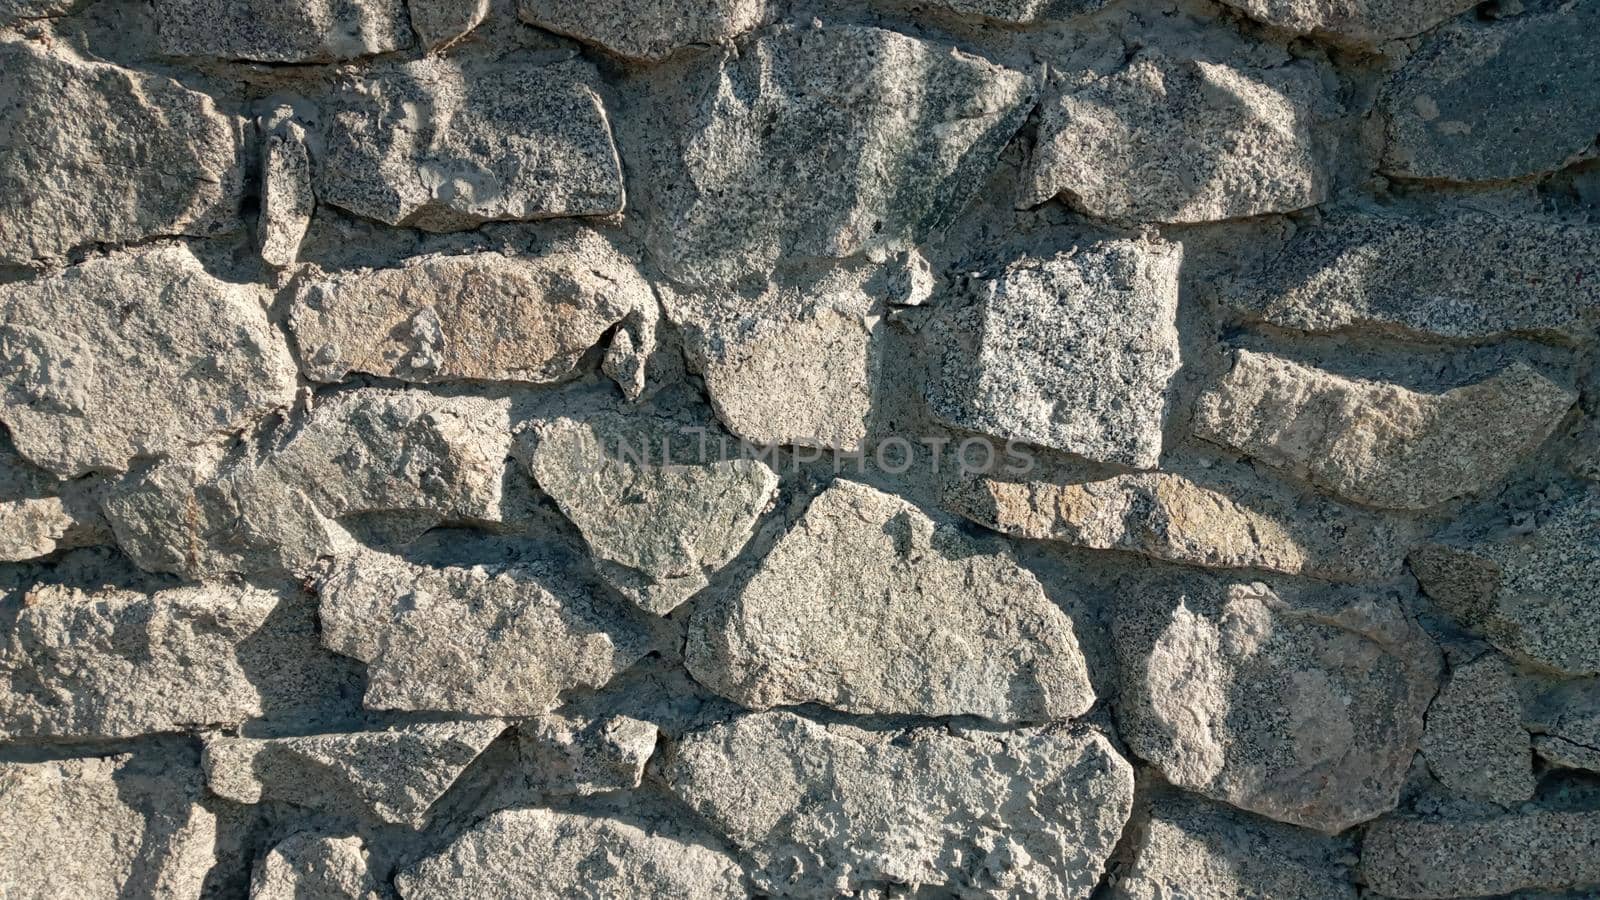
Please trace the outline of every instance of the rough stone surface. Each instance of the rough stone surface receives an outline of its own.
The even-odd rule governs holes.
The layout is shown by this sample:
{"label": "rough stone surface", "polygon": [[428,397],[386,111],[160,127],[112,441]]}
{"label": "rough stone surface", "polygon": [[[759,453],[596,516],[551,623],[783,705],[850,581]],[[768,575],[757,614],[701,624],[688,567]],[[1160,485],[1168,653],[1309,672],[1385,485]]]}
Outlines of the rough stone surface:
{"label": "rough stone surface", "polygon": [[263,152],[261,176],[261,209],[258,224],[258,236],[263,260],[276,268],[287,268],[294,265],[315,211],[315,198],[312,183],[312,168],[304,128],[291,120],[285,123],[269,136]]}
{"label": "rough stone surface", "polygon": [[1394,817],[1377,822],[1369,831],[1363,845],[1362,870],[1368,886],[1382,895],[1399,898],[1464,898],[1543,890],[1556,891],[1600,885],[1600,857],[1593,849],[1600,836],[1600,820],[1591,812],[1537,811],[1480,820],[1443,820]]}
{"label": "rough stone surface", "polygon": [[19,562],[45,557],[58,551],[110,542],[109,528],[100,511],[103,485],[94,479],[78,482],[63,482],[21,458],[7,439],[0,439],[0,562]]}
{"label": "rough stone surface", "polygon": [[[206,235],[233,229],[243,190],[243,174],[240,166],[242,119],[221,112],[210,97],[186,89],[173,80],[83,59],[63,50],[52,52],[33,41],[0,41],[0,70],[7,72],[8,90],[0,96],[0,264],[20,265],[63,257],[71,250],[91,244],[142,240],[163,235]],[[95,124],[90,133],[81,128],[86,122]]]}
{"label": "rough stone surface", "polygon": [[253,872],[249,900],[380,900],[384,896],[379,883],[371,871],[367,851],[359,837],[329,838],[302,832],[292,836],[275,846]]}
{"label": "rough stone surface", "polygon": [[555,564],[528,560],[514,565],[429,568],[371,550],[341,560],[319,584],[324,645],[368,664],[365,704],[374,709],[453,711],[481,715],[532,716],[552,710],[563,690],[602,687],[646,652],[642,634],[623,617],[600,607],[591,593],[564,582],[566,574]]}
{"label": "rough stone surface", "polygon": [[1298,34],[1307,34],[1339,44],[1371,48],[1391,40],[1420,34],[1478,5],[1469,0],[1300,0],[1221,0],[1253,18],[1266,24]]}
{"label": "rough stone surface", "polygon": [[1424,715],[1438,685],[1438,652],[1398,599],[1374,590],[1275,590],[1263,584],[1167,574],[1121,583],[1113,626],[1115,650],[1124,683],[1118,710],[1120,733],[1135,754],[1154,765],[1172,784],[1277,820],[1333,833],[1375,818],[1394,808],[1423,732]]}
{"label": "rough stone surface", "polygon": [[156,0],[155,11],[161,46],[166,54],[281,63],[329,62],[406,49],[413,43],[403,0],[361,0],[353,3],[312,0]]}
{"label": "rough stone surface", "polygon": [[593,0],[580,4],[559,0],[518,0],[518,12],[523,21],[597,46],[624,58],[645,62],[658,62],[687,46],[724,44],[760,25],[768,12],[764,0]]}
{"label": "rough stone surface", "polygon": [[1083,714],[1095,700],[1071,620],[1046,597],[1040,584],[996,541],[970,539],[951,519],[931,517],[905,500],[853,482],[838,481],[814,501],[796,525],[765,557],[759,570],[740,592],[697,607],[685,659],[697,680],[751,709],[817,703],[853,713],[980,716],[1004,722],[1064,719]]}
{"label": "rough stone surface", "polygon": [[1207,222],[1303,209],[1326,200],[1329,180],[1315,142],[1318,125],[1336,111],[1324,95],[1320,77],[1311,67],[1241,68],[1200,60],[1177,59],[1146,49],[1115,74],[1092,80],[1069,79],[1057,86],[1042,106],[1039,144],[1034,150],[1031,179],[1023,202],[1036,205],[1060,195],[1087,214],[1118,221]]}
{"label": "rough stone surface", "polygon": [[430,52],[438,52],[459,41],[483,23],[490,10],[490,0],[407,0],[411,24],[421,41],[423,49]]}
{"label": "rough stone surface", "polygon": [[[436,57],[394,66],[342,84],[333,98],[315,185],[319,200],[391,225],[407,225],[431,231],[456,231],[493,221],[608,215],[621,212],[625,203],[620,164],[591,66],[575,61],[538,65],[520,61],[478,66]],[[408,128],[392,128],[395,118],[408,119]]]}
{"label": "rough stone surface", "polygon": [[1497,527],[1447,534],[1411,553],[1411,566],[1428,596],[1461,622],[1477,630],[1506,653],[1570,675],[1600,674],[1600,610],[1591,599],[1600,595],[1600,492],[1592,490],[1565,498],[1530,534],[1518,535]]}
{"label": "rough stone surface", "polygon": [[711,847],[643,829],[627,822],[538,809],[499,811],[455,841],[443,854],[424,861],[395,879],[402,900],[461,900],[564,897],[580,884],[585,895],[600,897],[649,897],[664,900],[737,900],[746,896],[737,862],[729,855]]}
{"label": "rough stone surface", "polygon": [[522,723],[518,728],[520,752],[530,778],[541,792],[552,795],[586,795],[639,788],[646,765],[655,752],[659,734],[654,724],[627,716],[616,716],[588,721],[576,720],[560,715],[549,715]]}
{"label": "rough stone surface", "polygon": [[1016,25],[1027,24],[1038,20],[1057,7],[1063,5],[1057,0],[934,0],[933,5],[966,16],[978,17]]}
{"label": "rough stone surface", "polygon": [[533,426],[529,468],[535,480],[582,533],[607,580],[644,609],[664,616],[708,584],[708,575],[731,561],[752,536],[758,520],[777,495],[778,477],[766,463],[751,459],[720,459],[709,435],[689,433],[668,420],[603,413],[578,419],[562,418]]}
{"label": "rough stone surface", "polygon": [[358,809],[377,820],[420,827],[426,822],[428,810],[483,750],[508,727],[500,720],[408,724],[383,731],[306,736],[263,740],[221,737],[207,741],[203,758],[210,792],[237,802],[251,804],[272,800],[346,812]]}
{"label": "rough stone surface", "polygon": [[1522,703],[1509,669],[1501,657],[1490,654],[1455,668],[1429,710],[1421,751],[1433,775],[1454,792],[1510,807],[1532,798],[1535,786],[1530,738],[1522,723]]}
{"label": "rough stone surface", "polygon": [[1547,14],[1520,17],[1487,25],[1461,23],[1441,30],[1387,83],[1381,105],[1387,120],[1387,141],[1383,163],[1385,172],[1403,178],[1463,182],[1498,181],[1559,169],[1593,147],[1600,128],[1600,93],[1592,89],[1600,80],[1600,54],[1590,36],[1600,24],[1600,8],[1588,1],[1553,5]]}
{"label": "rough stone surface", "polygon": [[1178,245],[1144,241],[1114,241],[1047,259],[1028,259],[1012,264],[999,277],[982,282],[968,303],[952,308],[938,324],[935,354],[940,366],[928,389],[928,399],[934,415],[958,427],[1063,450],[1098,461],[1151,469],[1159,463],[1168,402],[1167,389],[1180,364],[1176,319],[1182,249]]}
{"label": "rough stone surface", "polygon": [[1027,732],[953,734],[941,728],[877,733],[846,725],[825,726],[784,712],[751,714],[689,735],[673,747],[662,773],[670,787],[752,859],[758,886],[776,894],[804,896],[862,888],[885,882],[969,896],[1088,897],[1131,811],[1132,770],[1101,735]]}
{"label": "rough stone surface", "polygon": [[1517,361],[1486,380],[1438,393],[1422,393],[1394,384],[1342,377],[1277,356],[1238,350],[1228,373],[1196,404],[1195,429],[1199,436],[1289,471],[1342,497],[1379,508],[1424,509],[1465,494],[1482,493],[1498,485],[1521,461],[1547,439],[1578,399],[1577,394]]}
{"label": "rough stone surface", "polygon": [[1537,699],[1531,710],[1524,710],[1525,724],[1536,733],[1533,738],[1534,748],[1539,757],[1552,766],[1600,772],[1600,682],[1592,680],[1563,682]]}
{"label": "rough stone surface", "polygon": [[218,826],[214,815],[198,804],[199,782],[177,771],[157,776],[125,755],[31,763],[0,763],[0,888],[8,900],[58,900],[65,897],[98,900],[132,897],[198,897],[213,861]]}

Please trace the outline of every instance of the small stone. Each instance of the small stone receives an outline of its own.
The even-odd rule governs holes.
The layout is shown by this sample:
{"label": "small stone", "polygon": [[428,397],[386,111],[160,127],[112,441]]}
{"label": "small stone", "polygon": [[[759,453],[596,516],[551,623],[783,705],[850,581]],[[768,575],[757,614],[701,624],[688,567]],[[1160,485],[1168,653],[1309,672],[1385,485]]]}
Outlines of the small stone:
{"label": "small stone", "polygon": [[[1040,19],[1060,4],[1059,0],[933,0],[931,5],[949,10],[962,15],[983,18],[1016,25],[1030,24]],[[1085,0],[1074,0],[1080,4]]]}
{"label": "small stone", "polygon": [[97,471],[124,472],[136,458],[159,456],[242,430],[270,412],[291,405],[296,391],[295,368],[282,334],[268,321],[259,289],[215,280],[185,246],[174,246],[90,261],[32,282],[0,286],[0,381],[7,387],[0,397],[0,416],[23,456],[65,478]]}
{"label": "small stone", "polygon": [[1283,249],[1236,276],[1224,291],[1222,303],[1250,318],[1285,328],[1321,334],[1369,331],[1399,338],[1486,342],[1517,335],[1567,344],[1584,343],[1600,323],[1600,228],[1523,217],[1503,218],[1461,208],[1416,217],[1341,209],[1327,214],[1318,226],[1300,229]]}
{"label": "small stone", "polygon": [[277,844],[256,868],[252,877],[249,900],[380,900],[384,895],[378,880],[373,873],[364,843],[359,837],[331,838],[301,832]]}
{"label": "small stone", "polygon": [[471,229],[486,222],[620,214],[625,204],[621,168],[593,68],[578,60],[539,65],[516,63],[465,66],[454,59],[432,58],[368,70],[341,83],[332,98],[315,184],[319,200],[384,223],[441,232]]}
{"label": "small stone", "polygon": [[1592,148],[1600,128],[1600,54],[1591,37],[1600,24],[1600,8],[1586,2],[1552,6],[1551,11],[1487,25],[1465,22],[1439,30],[1386,84],[1379,104],[1388,124],[1382,171],[1403,178],[1458,182],[1500,181],[1562,169]]}
{"label": "small stone", "polygon": [[1397,598],[1365,590],[1276,591],[1266,585],[1197,576],[1157,575],[1123,582],[1114,613],[1113,638],[1124,682],[1117,718],[1129,747],[1174,785],[1267,817],[1333,834],[1393,810],[1423,733],[1424,715],[1437,687],[1440,664],[1437,649]]}
{"label": "small stone", "polygon": [[140,241],[163,235],[209,235],[234,228],[244,190],[240,158],[243,120],[219,111],[210,97],[187,90],[171,79],[81,59],[62,50],[51,51],[34,41],[0,41],[0,70],[6,73],[8,88],[0,104],[0,206],[0,264],[23,265],[60,258],[83,245]]}
{"label": "small stone", "polygon": [[738,863],[729,855],[710,847],[621,821],[539,809],[516,809],[497,812],[455,840],[444,852],[398,875],[394,881],[402,900],[465,900],[501,896],[514,884],[515,896],[543,900],[572,896],[574,886],[581,885],[584,896],[652,898],[656,900],[743,900],[746,896]]}
{"label": "small stone", "polygon": [[580,4],[564,0],[519,0],[518,9],[522,21],[600,47],[619,56],[640,62],[658,62],[687,46],[723,45],[759,26],[767,14],[764,0],[589,0]]}
{"label": "small stone", "polygon": [[370,709],[446,711],[470,715],[533,716],[552,711],[563,691],[579,687],[597,689],[642,657],[648,648],[642,631],[625,618],[597,606],[590,591],[568,581],[566,564],[558,560],[526,560],[509,565],[429,568],[375,551],[362,551],[338,562],[319,583],[324,646],[369,664],[365,704]]}
{"label": "small stone", "polygon": [[1425,509],[1466,494],[1482,493],[1496,486],[1547,439],[1577,401],[1577,394],[1517,361],[1485,381],[1437,393],[1423,393],[1392,384],[1338,376],[1284,358],[1242,350],[1235,353],[1231,370],[1198,401],[1194,425],[1197,436],[1256,458],[1350,500],[1384,509]]}
{"label": "small stone", "polygon": [[1181,898],[1269,898],[1273,900],[1357,900],[1357,889],[1340,860],[1349,850],[1344,843],[1292,827],[1257,819],[1188,796],[1164,796],[1154,804],[1150,820],[1138,835],[1132,864],[1116,881],[1109,895],[1114,900],[1177,900]]}
{"label": "small stone", "polygon": [[1441,820],[1397,817],[1384,819],[1370,828],[1363,844],[1362,869],[1367,885],[1376,893],[1395,898],[1460,898],[1510,894],[1522,891],[1559,891],[1600,885],[1600,855],[1593,851],[1600,838],[1600,818],[1592,812],[1538,811],[1478,820]]}
{"label": "small stone", "polygon": [[403,0],[360,0],[354,3],[317,0],[155,0],[155,12],[162,51],[170,55],[279,63],[333,62],[410,48],[413,42]]}
{"label": "small stone", "polygon": [[817,703],[852,713],[939,716],[972,715],[1002,722],[1063,720],[1085,713],[1095,700],[1071,620],[1048,599],[1036,578],[1017,563],[1002,541],[968,537],[953,519],[931,517],[905,500],[853,482],[835,481],[767,555],[744,589],[698,607],[688,639],[686,665],[699,682],[751,709]]}
{"label": "small stone", "polygon": [[254,804],[269,800],[339,812],[358,810],[382,822],[423,827],[430,808],[508,725],[501,720],[411,724],[380,731],[268,739],[217,737],[207,741],[202,761],[211,792],[239,803]]}
{"label": "small stone", "polygon": [[108,526],[100,512],[103,485],[96,480],[65,482],[23,460],[5,437],[0,437],[0,562],[20,562],[39,558],[64,550],[112,542]]}
{"label": "small stone", "polygon": [[251,587],[214,584],[147,593],[110,589],[91,592],[48,584],[32,588],[22,608],[5,614],[8,626],[0,654],[0,739],[39,738],[115,739],[208,726],[233,726],[263,714],[260,692],[238,659],[239,646],[259,630],[280,604],[277,595]]}
{"label": "small stone", "polygon": [[1356,47],[1374,47],[1392,40],[1421,34],[1477,5],[1473,0],[1363,0],[1357,3],[1338,2],[1334,0],[1221,0],[1261,22],[1297,34],[1308,34],[1333,43]]}
{"label": "small stone", "polygon": [[988,176],[1002,151],[1032,109],[1033,89],[1028,77],[949,47],[868,26],[803,27],[784,25],[766,29],[738,50],[713,59],[672,85],[672,94],[636,123],[649,134],[650,198],[658,209],[653,248],[670,278],[690,286],[731,285],[746,277],[770,275],[781,258],[845,259],[877,249],[894,250],[918,244],[949,223]]}
{"label": "small stone", "polygon": [[1522,724],[1522,704],[1508,667],[1499,655],[1489,654],[1455,668],[1445,686],[1430,708],[1421,750],[1430,770],[1439,781],[1456,793],[1510,807],[1530,799],[1535,788],[1530,737]]}
{"label": "small stone", "polygon": [[411,24],[421,41],[423,50],[430,53],[440,51],[459,41],[482,24],[489,12],[490,0],[408,0]]}
{"label": "small stone", "polygon": [[1571,676],[1600,674],[1600,608],[1591,599],[1600,595],[1600,489],[1574,494],[1557,504],[1532,532],[1518,537],[1497,527],[1444,535],[1410,554],[1411,567],[1427,594],[1449,614],[1480,633],[1502,651]]}
{"label": "small stone", "polygon": [[647,762],[653,756],[658,739],[658,728],[653,724],[626,716],[616,716],[588,721],[575,720],[564,716],[548,715],[522,723],[517,729],[523,762],[534,786],[544,794],[585,796],[605,792],[630,790],[640,786]]}
{"label": "small stone", "polygon": [[129,897],[177,898],[202,896],[207,876],[215,863],[217,827],[216,817],[197,803],[200,792],[198,779],[174,769],[158,773],[124,755],[33,763],[0,763],[0,885],[7,900],[117,900]]}
{"label": "small stone", "polygon": [[1160,460],[1169,384],[1179,367],[1179,339],[1176,322],[1182,249],[1178,244],[1142,241],[1111,241],[1044,259],[1026,258],[1009,266],[1000,276],[980,282],[967,303],[945,309],[934,330],[934,359],[940,363],[928,386],[928,400],[936,417],[959,428],[1063,450],[1094,460],[1139,468],[1154,468]]}
{"label": "small stone", "polygon": [[598,235],[585,229],[545,255],[527,260],[490,252],[412,260],[400,268],[345,273],[299,284],[290,311],[290,325],[300,349],[302,369],[314,381],[340,383],[354,371],[426,384],[467,380],[552,383],[571,376],[581,358],[620,322],[656,318],[656,296],[636,268]]}
{"label": "small stone", "polygon": [[1600,772],[1600,682],[1587,680],[1563,683],[1539,697],[1527,723],[1534,732],[1534,748],[1539,757],[1552,766]]}
{"label": "small stone", "polygon": [[292,267],[297,261],[301,243],[311,223],[315,210],[315,198],[312,185],[312,169],[304,129],[293,121],[282,124],[268,139],[263,153],[261,209],[258,230],[262,258],[270,265],[280,269]]}
{"label": "small stone", "polygon": [[705,429],[688,429],[667,420],[602,413],[538,423],[531,430],[534,446],[527,461],[533,478],[580,530],[607,581],[647,611],[664,616],[708,584],[708,575],[730,562],[749,540],[759,519],[777,496],[778,477],[767,464],[751,459],[718,459]]}
{"label": "small stone", "polygon": [[1042,106],[1039,143],[1035,150],[1024,205],[1038,205],[1059,195],[1089,215],[1117,221],[1179,223],[1207,222],[1294,211],[1316,205],[1328,198],[1329,180],[1316,139],[1318,125],[1338,114],[1314,68],[1299,65],[1241,69],[1220,63],[1174,58],[1146,48],[1119,71],[1097,80],[1068,79],[1060,83]]}
{"label": "small stone", "polygon": [[955,734],[943,727],[897,732],[872,732],[845,725],[823,726],[785,712],[750,714],[688,735],[674,745],[661,773],[668,786],[745,853],[760,871],[752,872],[763,892],[822,897],[883,882],[963,896],[1089,897],[1132,811],[1133,769],[1099,734],[1020,732]]}

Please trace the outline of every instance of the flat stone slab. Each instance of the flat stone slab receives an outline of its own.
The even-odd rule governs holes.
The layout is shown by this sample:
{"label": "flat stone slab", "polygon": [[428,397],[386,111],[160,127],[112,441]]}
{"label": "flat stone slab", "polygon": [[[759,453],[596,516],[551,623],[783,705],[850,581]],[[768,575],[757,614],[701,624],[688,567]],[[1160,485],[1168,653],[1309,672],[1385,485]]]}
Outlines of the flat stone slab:
{"label": "flat stone slab", "polygon": [[160,45],[165,54],[275,63],[333,62],[407,49],[415,43],[404,0],[366,0],[331,3],[326,0],[157,0],[154,5]]}
{"label": "flat stone slab", "polygon": [[527,23],[595,45],[623,58],[643,62],[659,62],[687,47],[723,45],[759,26],[767,16],[766,4],[760,0],[588,0],[582,4],[563,0],[518,0],[518,16]]}
{"label": "flat stone slab", "polygon": [[1373,891],[1394,898],[1461,898],[1511,894],[1522,891],[1561,891],[1600,885],[1600,857],[1593,850],[1600,837],[1600,819],[1592,812],[1535,811],[1495,818],[1454,820],[1396,817],[1382,820],[1369,829],[1363,844],[1362,869],[1365,881]]}

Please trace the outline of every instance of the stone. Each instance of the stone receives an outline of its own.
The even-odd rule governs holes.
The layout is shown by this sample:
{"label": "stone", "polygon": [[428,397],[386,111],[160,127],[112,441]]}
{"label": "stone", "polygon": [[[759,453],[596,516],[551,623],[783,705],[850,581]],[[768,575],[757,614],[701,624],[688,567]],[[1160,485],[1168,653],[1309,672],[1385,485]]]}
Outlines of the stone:
{"label": "stone", "polygon": [[539,486],[580,530],[605,579],[646,611],[665,616],[709,583],[708,575],[732,561],[752,536],[760,517],[776,499],[779,479],[769,465],[755,459],[720,459],[712,449],[705,429],[690,429],[667,420],[602,413],[536,423],[530,432],[534,446],[528,455],[528,468]]}
{"label": "stone", "polygon": [[1115,882],[1108,896],[1114,900],[1168,900],[1172,898],[1270,898],[1274,900],[1357,900],[1357,889],[1341,861],[1350,851],[1344,843],[1295,828],[1247,816],[1185,796],[1163,796],[1153,804],[1150,820],[1137,833],[1132,864]]}
{"label": "stone", "polygon": [[795,896],[826,896],[883,882],[955,896],[1016,896],[1088,898],[1132,811],[1133,771],[1101,735],[1054,732],[954,733],[942,727],[877,733],[846,725],[824,726],[784,712],[750,714],[689,734],[673,746],[661,772],[666,785],[745,853],[760,891]]}
{"label": "stone", "polygon": [[[1038,21],[1060,4],[1059,0],[933,0],[932,5],[961,15],[988,19],[1009,24],[1024,25]],[[1076,4],[1085,0],[1074,0]]]}
{"label": "stone", "polygon": [[878,250],[896,250],[920,243],[950,223],[984,181],[1033,106],[1033,88],[1027,76],[943,45],[876,28],[845,25],[810,27],[784,25],[763,30],[745,44],[679,79],[640,127],[656,124],[645,159],[655,215],[652,249],[669,277],[689,287],[728,286],[748,277],[769,275],[781,258],[843,259]]}
{"label": "stone", "polygon": [[945,307],[933,328],[931,354],[938,364],[926,392],[935,417],[959,428],[1058,449],[1101,462],[1148,469],[1160,463],[1170,382],[1181,364],[1176,323],[1182,250],[1180,245],[1145,241],[1112,241],[1042,259],[1027,257],[1009,265],[998,277],[981,281],[964,302]]}
{"label": "stone", "polygon": [[431,58],[366,70],[339,83],[331,96],[315,184],[318,200],[383,223],[437,231],[471,230],[486,222],[620,214],[624,197],[620,163],[592,66],[577,60],[538,65],[522,62],[467,65],[451,58]]}
{"label": "stone", "polygon": [[813,501],[804,515],[766,556],[745,586],[697,606],[684,659],[699,682],[750,709],[816,703],[852,713],[982,717],[1001,722],[1064,720],[1085,713],[1096,699],[1070,618],[1046,596],[1038,580],[1018,563],[1002,541],[969,537],[953,519],[928,515],[904,499],[840,479]]}
{"label": "stone", "polygon": [[84,245],[142,241],[164,235],[208,235],[234,229],[244,189],[240,156],[244,120],[219,111],[211,98],[188,90],[172,79],[87,60],[31,41],[0,41],[0,70],[7,73],[8,89],[0,101],[0,264],[26,265],[55,260]]}
{"label": "stone", "polygon": [[308,833],[298,833],[277,844],[256,868],[251,879],[249,900],[380,900],[384,895],[379,882],[371,870],[367,851],[360,837],[330,838]]}
{"label": "stone", "polygon": [[1430,770],[1443,785],[1458,794],[1511,807],[1533,798],[1535,786],[1530,736],[1522,725],[1522,703],[1508,667],[1499,655],[1489,654],[1455,668],[1429,710],[1421,750]]}
{"label": "stone", "polygon": [[592,0],[578,5],[564,0],[518,0],[519,16],[524,22],[595,45],[626,59],[647,63],[660,62],[680,50],[695,45],[723,45],[759,26],[768,14],[763,0]]}
{"label": "stone", "polygon": [[279,596],[253,587],[212,584],[144,593],[110,588],[93,591],[43,584],[27,592],[20,609],[5,611],[6,636],[0,648],[0,738],[116,739],[209,726],[233,726],[263,714],[260,692],[239,659],[238,651],[279,607]]}
{"label": "stone", "polygon": [[1200,223],[1288,212],[1314,206],[1327,199],[1330,180],[1316,138],[1319,127],[1338,113],[1315,69],[1300,65],[1245,69],[1203,60],[1173,58],[1153,49],[1144,49],[1118,71],[1103,77],[1082,76],[1059,82],[1042,105],[1039,138],[1022,202],[1030,207],[1060,196],[1090,216],[1124,222]]}
{"label": "stone", "polygon": [[199,897],[216,852],[217,820],[199,803],[199,782],[177,769],[156,775],[127,755],[29,763],[0,763],[0,886],[7,900],[117,900],[128,897]]}
{"label": "stone", "polygon": [[1130,749],[1176,786],[1273,819],[1333,834],[1393,810],[1423,734],[1424,715],[1438,686],[1439,652],[1397,597],[1371,589],[1274,589],[1264,584],[1192,575],[1158,574],[1120,582],[1113,620],[1113,643],[1123,680],[1117,720]]}
{"label": "stone", "polygon": [[277,63],[310,63],[343,61],[410,48],[414,44],[403,0],[361,0],[353,3],[311,0],[155,0],[156,23],[162,51],[170,55]]}
{"label": "stone", "polygon": [[584,229],[559,248],[534,259],[511,257],[495,251],[414,260],[399,268],[351,272],[300,282],[290,308],[289,323],[300,349],[302,369],[313,381],[337,383],[356,371],[423,384],[472,380],[545,384],[571,377],[583,356],[625,319],[632,328],[657,315],[655,294],[636,268],[598,235]]}
{"label": "stone", "polygon": [[1600,772],[1600,682],[1585,680],[1564,682],[1540,696],[1530,710],[1526,711],[1525,724],[1534,732],[1533,747],[1538,756],[1551,766]]}
{"label": "stone", "polygon": [[455,783],[465,769],[508,727],[502,720],[414,723],[379,731],[315,735],[270,739],[215,737],[207,741],[202,759],[211,793],[239,803],[254,804],[268,800],[344,813],[356,811],[383,822],[422,828],[434,803]]}
{"label": "stone", "polygon": [[1483,381],[1436,393],[1415,391],[1400,385],[1337,375],[1280,357],[1240,349],[1235,352],[1231,369],[1197,401],[1194,428],[1198,437],[1238,451],[1358,503],[1386,509],[1426,509],[1462,495],[1484,493],[1497,486],[1552,434],[1579,397],[1576,392],[1547,378],[1525,363],[1515,362]]}
{"label": "stone", "polygon": [[1306,34],[1337,44],[1353,47],[1371,48],[1397,39],[1421,34],[1477,5],[1473,0],[1361,0],[1354,2],[1339,0],[1221,0],[1226,4],[1265,24],[1297,34]]}
{"label": "stone", "polygon": [[1298,230],[1281,252],[1266,256],[1233,278],[1222,294],[1222,303],[1253,321],[1318,334],[1369,332],[1405,339],[1487,342],[1515,336],[1568,344],[1584,343],[1600,324],[1600,281],[1591,274],[1600,269],[1600,228],[1527,217],[1498,217],[1459,207],[1415,217],[1342,208],[1326,214],[1320,226]]}
{"label": "stone", "polygon": [[482,24],[489,12],[490,0],[407,0],[411,24],[420,39],[424,50],[431,53],[445,49],[462,39]]}
{"label": "stone", "polygon": [[259,289],[226,283],[209,275],[186,247],[171,246],[95,260],[31,282],[0,286],[0,381],[7,387],[0,397],[0,415],[21,455],[64,478],[96,471],[124,473],[137,458],[153,458],[243,430],[265,415],[292,404],[296,388],[295,369],[284,338],[268,320]]}
{"label": "stone", "polygon": [[1448,532],[1412,552],[1409,563],[1425,591],[1446,612],[1483,635],[1503,652],[1570,676],[1600,675],[1600,610],[1591,600],[1600,594],[1600,490],[1591,489],[1567,497],[1550,510],[1548,516],[1528,534],[1513,534],[1498,526],[1480,527],[1463,532]]}
{"label": "stone", "polygon": [[586,796],[604,792],[633,790],[641,785],[647,761],[654,755],[659,730],[654,724],[627,716],[615,716],[585,721],[549,714],[518,725],[520,756],[531,782],[544,794]]}
{"label": "stone", "polygon": [[541,809],[514,809],[497,812],[456,839],[444,852],[398,874],[394,882],[402,900],[458,900],[510,896],[547,900],[568,896],[580,884],[584,894],[597,897],[647,897],[662,900],[741,900],[746,896],[738,863],[729,855],[711,847],[620,821]]}
{"label": "stone", "polygon": [[1539,811],[1482,819],[1446,820],[1394,817],[1373,824],[1363,844],[1362,870],[1366,883],[1374,892],[1394,898],[1459,898],[1509,894],[1520,891],[1556,891],[1600,885],[1600,857],[1593,850],[1600,837],[1600,819],[1593,812]]}
{"label": "stone", "polygon": [[70,14],[85,4],[88,0],[0,0],[0,26],[22,26],[36,21],[54,18]]}
{"label": "stone", "polygon": [[258,225],[258,236],[262,258],[267,264],[280,269],[290,268],[296,263],[301,245],[315,213],[315,197],[312,184],[312,169],[304,128],[293,121],[285,123],[268,137],[263,153],[261,180],[261,208]]}
{"label": "stone", "polygon": [[104,487],[94,478],[83,482],[63,482],[20,457],[8,439],[0,437],[0,563],[33,560],[64,550],[110,542],[109,528],[99,510]]}
{"label": "stone", "polygon": [[1378,104],[1387,124],[1382,171],[1398,178],[1453,182],[1485,182],[1520,178],[1560,169],[1591,150],[1600,131],[1600,55],[1589,36],[1600,26],[1600,9],[1586,2],[1552,6],[1550,11],[1486,25],[1464,22],[1441,29],[1386,83]]}
{"label": "stone", "polygon": [[596,690],[643,656],[648,649],[642,630],[624,617],[596,605],[592,592],[567,582],[566,565],[557,560],[529,559],[506,565],[430,568],[368,549],[339,561],[318,584],[324,646],[367,663],[368,685],[363,702],[370,709],[443,711],[485,716],[535,716],[554,709],[563,691],[581,687]]}
{"label": "stone", "polygon": [[1044,479],[1015,481],[982,477],[948,488],[943,502],[962,515],[986,527],[1020,538],[1054,541],[1095,550],[1118,550],[1178,564],[1217,569],[1253,569],[1346,582],[1383,580],[1399,575],[1406,550],[1404,533],[1388,521],[1322,499],[1222,477],[1204,484],[1177,473],[1164,472],[1127,475],[1080,483]]}

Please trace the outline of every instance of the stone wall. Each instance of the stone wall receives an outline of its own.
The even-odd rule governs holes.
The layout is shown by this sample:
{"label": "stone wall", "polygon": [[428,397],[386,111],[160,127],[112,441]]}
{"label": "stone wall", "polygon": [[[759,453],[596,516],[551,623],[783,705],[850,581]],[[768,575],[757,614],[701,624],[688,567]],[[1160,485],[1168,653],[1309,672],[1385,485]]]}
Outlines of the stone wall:
{"label": "stone wall", "polygon": [[1600,0],[274,0],[0,0],[0,898],[976,897],[1115,898],[1595,897],[1600,871],[1600,450],[1594,352],[1600,321]]}

